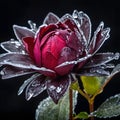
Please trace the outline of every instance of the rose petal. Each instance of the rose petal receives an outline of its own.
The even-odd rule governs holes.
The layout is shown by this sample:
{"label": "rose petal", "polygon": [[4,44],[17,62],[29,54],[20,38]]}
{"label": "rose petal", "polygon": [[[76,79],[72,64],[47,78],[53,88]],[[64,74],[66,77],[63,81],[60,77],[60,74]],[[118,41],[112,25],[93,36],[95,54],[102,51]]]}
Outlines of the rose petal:
{"label": "rose petal", "polygon": [[94,54],[98,51],[105,41],[106,40],[110,37],[109,36],[110,28],[103,29],[104,25],[104,24],[105,23],[101,22],[94,34],[94,35],[90,43],[89,48],[89,52]]}
{"label": "rose petal", "polygon": [[82,57],[75,61],[68,61],[61,64],[56,67],[57,68],[61,67],[65,67],[66,65],[66,67],[70,65],[75,65],[82,62],[86,60],[92,56],[93,55],[89,54],[84,57]]}
{"label": "rose petal", "polygon": [[0,57],[0,64],[3,65],[10,65],[18,68],[25,69],[29,69],[34,70],[40,72],[40,73],[45,75],[48,76],[56,76],[55,72],[49,69],[42,67],[38,67],[35,65],[34,64],[30,57],[27,55],[20,54],[16,53],[7,53],[5,54],[1,54]]}
{"label": "rose petal", "polygon": [[26,69],[28,70],[25,69],[21,69],[9,66],[8,66],[6,67],[2,70],[1,71],[2,79],[7,79],[20,76],[33,73],[36,71],[30,70]]}
{"label": "rose petal", "polygon": [[25,54],[26,52],[24,47],[19,41],[11,39],[10,41],[3,42],[2,41],[1,46],[5,51],[10,52],[16,52]]}
{"label": "rose petal", "polygon": [[73,17],[69,14],[66,14],[59,20],[68,27],[65,28],[68,28],[73,31],[78,30],[78,26],[77,26],[75,21]]}
{"label": "rose petal", "polygon": [[47,24],[48,25],[52,23],[54,23],[54,24],[58,22],[59,20],[59,19],[54,13],[50,12],[49,12],[47,16],[45,18],[43,24]]}
{"label": "rose petal", "polygon": [[[70,36],[69,37],[68,41],[67,42],[67,46],[73,49],[78,52],[78,57],[80,54],[81,56],[84,49],[84,46],[82,41],[83,41],[82,35],[79,34],[81,33],[76,32],[72,32]],[[77,58],[77,55],[76,56]]]}
{"label": "rose petal", "polygon": [[34,37],[35,35],[35,34],[32,30],[27,28],[28,27],[17,26],[19,25],[13,25],[13,29],[16,36],[18,40],[20,40],[21,43],[23,37]]}
{"label": "rose petal", "polygon": [[31,58],[34,59],[34,55],[33,51],[34,47],[34,38],[30,37],[25,37],[24,39],[23,37],[23,42],[25,46],[26,51],[30,54]]}
{"label": "rose petal", "polygon": [[17,67],[17,66],[21,68],[23,67],[24,69],[24,66],[28,66],[28,67],[33,64],[33,63],[29,56],[24,54],[16,53],[4,53],[6,54],[1,54],[0,57],[0,64],[5,65],[11,65]]}
{"label": "rose petal", "polygon": [[58,64],[58,59],[60,55],[61,50],[65,45],[66,47],[66,45],[65,41],[61,39],[61,38],[56,35],[53,36],[52,35],[43,47],[42,52],[42,65],[47,68],[54,70],[54,69]]}
{"label": "rose petal", "polygon": [[79,30],[85,38],[85,39],[88,45],[91,35],[91,23],[90,19],[87,15],[86,13],[85,15],[85,13],[81,11],[79,12],[76,10],[74,10],[73,15],[72,15],[76,22],[77,27],[78,25]]}
{"label": "rose petal", "polygon": [[[57,28],[57,26],[53,24],[50,25],[46,27],[47,26],[40,27],[37,34],[36,35],[35,43],[34,48],[34,53],[35,63],[39,66],[41,67],[41,48],[43,45],[43,43],[44,45],[47,39],[53,32],[53,30]],[[47,38],[42,39],[47,32],[48,33],[50,33],[46,35],[48,36],[45,36]]]}
{"label": "rose petal", "polygon": [[78,71],[78,75],[85,76],[109,76],[110,74],[110,72],[103,69],[101,65],[100,67],[96,67],[90,68],[81,69]]}
{"label": "rose petal", "polygon": [[72,64],[68,65],[70,64],[63,66],[57,66],[55,69],[56,73],[61,76],[68,74],[71,70],[72,71],[73,68],[75,64],[74,63]]}
{"label": "rose petal", "polygon": [[[75,51],[72,50],[68,47],[64,47],[61,52],[60,58],[59,59],[58,64],[61,64],[67,61],[71,61],[77,58],[76,57]],[[62,75],[68,74],[72,69],[74,65],[69,65],[61,67],[56,67],[55,70],[57,73],[57,74]]]}
{"label": "rose petal", "polygon": [[80,11],[78,15],[79,15],[79,19],[81,19],[81,24],[80,29],[82,30],[85,37],[87,41],[87,43],[89,43],[91,35],[91,22],[89,16],[81,11]]}
{"label": "rose petal", "polygon": [[30,79],[25,80],[23,84],[21,86],[18,91],[18,95],[20,95],[24,90],[29,83],[34,80],[41,75],[39,74],[35,74],[33,75],[29,78]]}
{"label": "rose petal", "polygon": [[115,59],[118,59],[120,55],[118,54],[120,53],[114,53],[116,54],[109,52],[105,53],[98,53],[96,54],[92,57],[90,59],[84,67],[85,68],[94,67],[98,66],[103,65]]}
{"label": "rose petal", "polygon": [[57,104],[60,98],[64,95],[67,90],[70,83],[71,78],[67,76],[63,76],[65,77],[60,77],[53,80],[49,80],[47,83],[47,91],[49,95],[53,100],[53,101]]}
{"label": "rose petal", "polygon": [[[70,36],[72,37],[70,39],[73,43],[72,39],[73,41],[73,36],[74,35],[74,36],[77,40],[76,44],[77,42],[78,45],[76,46],[80,46],[75,48],[78,48],[79,52],[80,51],[84,50],[87,46],[88,44],[85,37],[83,31],[79,28],[81,27],[77,25],[76,21],[71,15],[67,14],[65,15],[61,18],[61,20],[63,23],[64,24],[68,27],[66,28],[72,29],[70,30],[74,31],[75,34],[74,34]],[[68,44],[71,46],[73,45]]]}
{"label": "rose petal", "polygon": [[76,51],[75,51],[72,49],[68,47],[64,47],[61,51],[60,57],[58,63],[59,64],[61,64],[67,61],[71,61],[76,59],[77,58],[76,55]]}
{"label": "rose petal", "polygon": [[44,25],[40,26],[36,34],[37,36],[37,38],[39,38],[40,41],[42,38],[43,37],[50,32],[55,30],[55,28],[56,30],[58,26],[55,24],[49,24],[51,25],[46,25],[48,26]]}
{"label": "rose petal", "polygon": [[42,75],[37,74],[39,75],[36,75],[33,79],[29,84],[26,89],[26,93],[25,96],[26,94],[26,99],[29,100],[32,98],[30,97],[35,97],[41,93],[46,89],[46,79],[45,81],[46,77]]}

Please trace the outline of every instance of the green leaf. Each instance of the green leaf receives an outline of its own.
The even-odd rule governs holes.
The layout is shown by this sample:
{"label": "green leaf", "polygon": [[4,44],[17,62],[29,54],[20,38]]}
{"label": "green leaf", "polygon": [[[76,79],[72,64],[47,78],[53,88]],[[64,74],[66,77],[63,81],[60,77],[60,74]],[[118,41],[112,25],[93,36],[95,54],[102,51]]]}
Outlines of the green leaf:
{"label": "green leaf", "polygon": [[106,79],[106,77],[102,77],[88,76],[81,76],[81,80],[83,85],[84,91],[88,94],[93,95],[99,90]]}
{"label": "green leaf", "polygon": [[104,102],[102,104],[98,109],[90,114],[92,116],[94,116],[100,118],[109,118],[113,117],[118,116],[120,115],[120,94],[118,94],[109,98]]}
{"label": "green leaf", "polygon": [[89,117],[88,113],[86,112],[81,112],[75,116],[75,119],[88,119]]}
{"label": "green leaf", "polygon": [[[69,118],[69,92],[67,92],[64,96],[58,103],[59,104],[55,104],[50,97],[47,98],[40,102],[36,111],[36,120],[68,120]],[[77,98],[77,92],[74,91],[73,94],[73,101],[75,102],[73,108],[74,110],[77,100],[76,100]]]}
{"label": "green leaf", "polygon": [[78,81],[74,81],[76,82],[72,82],[70,87],[72,88],[70,89],[77,90],[79,89],[79,85]]}

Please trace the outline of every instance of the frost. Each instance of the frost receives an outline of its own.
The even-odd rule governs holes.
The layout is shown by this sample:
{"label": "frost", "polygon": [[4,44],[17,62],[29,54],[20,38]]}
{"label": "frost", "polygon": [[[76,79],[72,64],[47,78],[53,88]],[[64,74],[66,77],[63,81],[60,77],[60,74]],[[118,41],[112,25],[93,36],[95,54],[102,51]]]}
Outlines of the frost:
{"label": "frost", "polygon": [[34,23],[30,20],[28,20],[28,24],[29,24],[31,29],[32,29],[33,32],[36,32],[37,30],[36,24]]}
{"label": "frost", "polygon": [[[40,103],[37,109],[36,108],[36,112],[35,119],[38,120],[68,120],[69,118],[69,94],[67,90],[67,93],[62,97],[58,103],[59,104],[55,104],[50,97],[48,97],[42,101]],[[76,102],[77,96],[77,92],[73,91],[73,109],[75,109]]]}
{"label": "frost", "polygon": [[43,22],[43,24],[45,24],[49,25],[51,23],[56,23],[60,20],[59,19],[54,13],[50,12],[49,12],[47,16],[45,18]]}
{"label": "frost", "polygon": [[[86,68],[94,67],[102,65],[105,67],[105,64],[107,68],[106,62],[107,63],[113,60],[117,60],[119,57],[119,53],[114,53],[116,54],[109,52],[106,53],[98,53],[96,54],[92,57],[91,58],[88,63],[83,67]],[[110,68],[110,65],[109,66]],[[111,65],[111,67],[112,67],[112,66]]]}
{"label": "frost", "polygon": [[10,53],[12,52],[16,52],[20,53],[27,54],[23,46],[19,41],[12,39],[10,41],[4,42],[1,43],[1,47],[6,51]]}
{"label": "frost", "polygon": [[19,87],[18,95],[20,95],[28,84],[33,80],[37,78],[37,77],[41,75],[39,74],[34,74],[33,76],[26,80],[24,82],[20,88]]}
{"label": "frost", "polygon": [[90,114],[92,116],[94,116],[98,118],[108,118],[115,117],[120,115],[120,94],[118,94],[116,95],[111,97],[106,100],[106,101],[102,103],[98,109]]}
{"label": "frost", "polygon": [[19,40],[22,45],[22,38],[25,37],[33,37],[34,39],[35,34],[32,30],[27,28],[28,27],[17,26],[19,25],[13,25],[13,29],[17,39]]}
{"label": "frost", "polygon": [[26,89],[26,93],[25,96],[26,94],[26,99],[29,100],[31,99],[29,98],[35,97],[41,93],[46,89],[46,77],[42,75],[37,75],[34,77],[33,75],[32,79],[33,79],[28,85]]}
{"label": "frost", "polygon": [[[104,25],[104,24],[105,23],[101,22],[98,27],[96,31],[95,30],[94,35],[91,41],[90,42],[89,47],[89,51],[94,50],[94,54],[97,52],[106,40],[107,38],[108,40],[109,36],[110,28],[107,28],[103,29]],[[99,36],[99,37],[98,38],[98,36]]]}
{"label": "frost", "polygon": [[23,69],[31,69],[43,72],[46,72],[55,73],[55,72],[49,69],[43,67],[39,67],[35,66],[33,62],[29,56],[27,55],[20,54],[16,53],[4,53],[6,54],[1,54],[0,57],[0,64],[3,65],[9,65]]}
{"label": "frost", "polygon": [[1,71],[2,79],[6,79],[20,76],[33,73],[36,71],[28,70],[23,69],[25,70],[21,69],[20,69],[13,67],[8,66],[6,67],[2,70]]}
{"label": "frost", "polygon": [[91,54],[89,54],[86,56],[81,58],[76,61],[68,61],[61,64],[56,67],[57,68],[65,66],[74,64],[74,65],[86,60],[91,57]]}

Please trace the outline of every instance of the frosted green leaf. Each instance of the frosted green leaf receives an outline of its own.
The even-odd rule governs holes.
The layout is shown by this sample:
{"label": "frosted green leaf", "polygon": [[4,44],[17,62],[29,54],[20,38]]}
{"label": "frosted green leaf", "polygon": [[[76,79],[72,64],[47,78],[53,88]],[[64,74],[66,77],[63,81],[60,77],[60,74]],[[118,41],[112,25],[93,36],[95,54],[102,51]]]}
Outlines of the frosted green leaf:
{"label": "frosted green leaf", "polygon": [[81,112],[75,116],[75,120],[76,119],[78,118],[79,119],[88,119],[89,117],[88,113],[86,112]]}
{"label": "frosted green leaf", "polygon": [[[40,103],[38,106],[37,110],[36,111],[36,120],[68,120],[69,118],[69,92],[67,92],[63,98],[57,103],[59,104],[55,104],[50,97],[48,97],[42,101]],[[77,100],[76,102],[77,96],[77,92],[74,91],[73,94],[73,102],[74,100],[73,106],[74,104],[73,108],[74,110]]]}
{"label": "frosted green leaf", "polygon": [[94,116],[98,118],[108,118],[115,117],[120,115],[120,94],[118,94],[109,98],[104,102],[103,102],[99,108],[95,111],[90,114],[92,116]]}

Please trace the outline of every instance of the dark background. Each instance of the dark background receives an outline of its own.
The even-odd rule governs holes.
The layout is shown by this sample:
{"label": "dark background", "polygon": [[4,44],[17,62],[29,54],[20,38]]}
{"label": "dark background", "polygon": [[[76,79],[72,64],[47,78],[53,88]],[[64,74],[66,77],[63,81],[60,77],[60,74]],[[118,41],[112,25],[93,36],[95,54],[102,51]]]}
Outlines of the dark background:
{"label": "dark background", "polygon": [[[58,0],[60,1],[56,0],[55,1],[51,0],[18,0],[0,0],[0,42],[9,40],[11,38],[15,38],[15,36],[12,29],[12,25],[15,24],[22,26],[27,26],[28,28],[27,20],[31,20],[36,23],[37,23],[37,26],[41,25],[43,20],[47,13],[51,11],[58,15],[60,17],[66,13],[68,13],[72,14],[73,10],[76,9],[79,11],[83,11],[88,14],[88,15],[91,19],[92,25],[92,34],[100,22],[100,21],[104,21],[106,27],[110,26],[111,30],[111,36],[107,42],[102,46],[102,51],[120,52],[120,47],[119,49],[120,44],[119,39],[120,41],[120,30],[119,32],[120,25],[119,20],[120,22],[120,12],[119,14],[120,8],[120,4],[114,0],[108,0],[110,1],[104,0],[93,0]],[[44,92],[40,95],[36,97],[31,99],[30,101],[26,101],[24,97],[24,93],[18,97],[17,92],[18,90],[23,81],[29,77],[30,76],[22,76],[24,77],[13,78],[15,79],[4,80],[0,80],[0,120],[26,120],[34,120],[35,118],[35,111],[40,101],[47,96],[46,91]],[[95,105],[95,109],[107,98],[118,93],[120,93],[120,74],[117,74],[107,86],[104,91],[104,93],[100,94],[96,99]],[[87,110],[88,105],[86,101],[83,97],[79,102],[76,111],[80,110]],[[112,118],[111,120],[120,120],[120,116],[116,118]],[[4,52],[0,48],[0,53]],[[80,95],[79,98],[81,97]]]}

